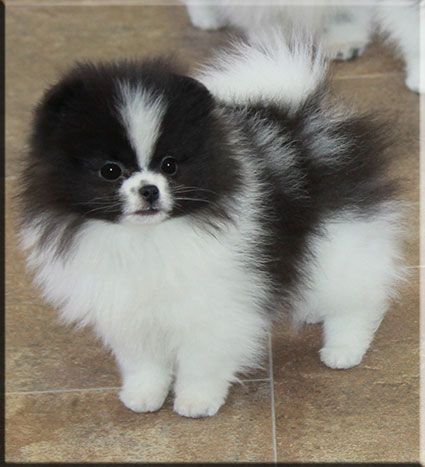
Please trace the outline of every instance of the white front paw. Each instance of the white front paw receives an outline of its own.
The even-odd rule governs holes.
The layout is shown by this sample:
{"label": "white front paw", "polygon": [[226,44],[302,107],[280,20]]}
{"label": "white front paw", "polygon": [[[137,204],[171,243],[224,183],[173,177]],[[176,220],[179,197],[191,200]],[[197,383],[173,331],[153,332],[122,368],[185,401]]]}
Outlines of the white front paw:
{"label": "white front paw", "polygon": [[195,418],[212,416],[216,414],[220,407],[224,404],[226,397],[226,391],[216,391],[212,389],[206,391],[202,388],[195,388],[186,389],[178,392],[175,399],[174,406],[174,411],[182,416]]}
{"label": "white front paw", "polygon": [[149,412],[153,412],[159,410],[162,406],[166,398],[169,389],[150,387],[143,387],[143,385],[124,385],[119,394],[120,399],[126,407],[133,411],[138,413]]}
{"label": "white front paw", "polygon": [[320,351],[320,357],[322,362],[329,367],[335,369],[347,369],[358,365],[361,361],[365,352],[365,350],[349,346],[332,346],[330,347],[323,347]]}
{"label": "white front paw", "polygon": [[174,403],[174,411],[182,416],[196,418],[212,416],[216,414],[218,410],[224,403],[224,398],[210,399],[198,395],[196,396],[178,396]]}

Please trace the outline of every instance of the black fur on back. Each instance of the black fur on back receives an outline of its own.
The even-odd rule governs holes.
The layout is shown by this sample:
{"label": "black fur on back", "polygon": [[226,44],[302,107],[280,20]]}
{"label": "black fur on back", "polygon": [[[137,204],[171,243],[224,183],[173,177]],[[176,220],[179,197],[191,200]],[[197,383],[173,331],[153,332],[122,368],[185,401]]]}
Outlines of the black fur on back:
{"label": "black fur on back", "polygon": [[[384,204],[395,199],[399,191],[399,183],[389,177],[388,170],[391,163],[390,152],[386,150],[392,144],[387,123],[371,114],[355,114],[342,110],[334,104],[326,86],[321,86],[296,112],[274,103],[252,103],[246,106],[232,106],[227,109],[243,127],[248,139],[254,142],[256,134],[267,130],[270,124],[277,132],[273,142],[282,147],[279,157],[267,146],[257,145],[250,153],[261,160],[261,182],[265,186],[264,193],[266,210],[263,220],[263,228],[268,234],[269,241],[264,241],[258,253],[259,257],[268,258],[266,269],[274,279],[279,294],[291,291],[291,286],[296,285],[304,271],[306,259],[314,260],[309,249],[309,240],[316,235],[323,235],[322,227],[327,220],[337,217],[365,218],[372,217],[380,212]],[[272,301],[270,307],[275,307],[277,303]],[[292,154],[288,163],[287,154]],[[281,158],[281,166],[276,162]],[[321,148],[321,141],[326,143]]]}

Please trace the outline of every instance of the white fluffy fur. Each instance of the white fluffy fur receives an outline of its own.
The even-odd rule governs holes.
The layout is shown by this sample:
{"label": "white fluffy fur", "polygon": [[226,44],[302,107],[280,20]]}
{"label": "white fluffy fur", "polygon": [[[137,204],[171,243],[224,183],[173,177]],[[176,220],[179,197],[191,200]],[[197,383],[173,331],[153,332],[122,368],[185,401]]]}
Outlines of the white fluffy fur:
{"label": "white fluffy fur", "polygon": [[286,33],[286,40],[292,37],[293,31],[301,29],[321,40],[327,57],[346,60],[356,55],[361,54],[370,40],[371,34],[378,27],[386,35],[401,53],[406,63],[406,86],[416,92],[424,92],[420,82],[419,70],[420,64],[419,18],[420,1],[416,0],[400,0],[395,2],[383,0],[374,0],[370,2],[354,2],[347,0],[341,0],[337,2],[318,2],[314,4],[306,2],[292,2],[260,0],[256,2],[241,2],[237,0],[225,0],[218,2],[207,0],[184,0],[193,25],[203,29],[215,29],[229,25],[237,26],[249,36],[254,35],[263,30],[267,32],[272,26],[280,25]]}
{"label": "white fluffy fur", "polygon": [[[41,248],[37,244],[44,218],[36,220],[22,232],[23,247],[29,250],[28,261],[47,300],[57,306],[66,321],[91,326],[115,355],[122,373],[123,383],[120,398],[127,407],[138,412],[154,411],[161,407],[174,379],[175,411],[181,415],[193,417],[213,415],[224,402],[230,382],[237,380],[237,373],[260,363],[270,321],[260,306],[269,285],[265,278],[244,265],[250,240],[259,235],[257,217],[262,209],[254,168],[245,160],[243,177],[247,182],[233,213],[235,224],[223,224],[221,233],[210,234],[185,217],[172,219],[153,225],[138,225],[126,221],[116,224],[92,220],[81,230],[67,259],[54,255],[56,244]],[[324,321],[324,346],[321,351],[322,361],[332,368],[347,368],[360,362],[388,305],[387,300],[397,278],[398,233],[392,206],[386,206],[370,220],[352,217],[329,219],[325,226],[325,236],[310,239],[316,258],[309,275],[310,281],[294,299],[297,321]],[[276,49],[257,45],[242,47],[236,55],[225,55],[220,69],[211,68],[203,71],[202,80],[218,98],[245,102],[253,98],[276,98],[295,107],[321,82],[324,70],[322,59],[312,59],[311,53],[301,46],[290,49],[281,43]],[[123,190],[127,196],[140,182],[142,175],[138,173]],[[145,118],[131,120],[144,125]],[[239,138],[236,129],[231,138]]]}
{"label": "white fluffy fur", "polygon": [[287,45],[282,39],[280,31],[276,29],[266,34],[260,33],[255,37],[251,39],[251,44],[243,42],[229,52],[220,54],[211,67],[206,67],[198,73],[197,78],[219,99],[229,103],[248,103],[252,101],[280,102],[289,106],[297,107],[315,90],[324,77],[325,71],[325,63],[323,55],[318,51],[314,53],[311,40],[305,37],[295,38],[291,44]]}

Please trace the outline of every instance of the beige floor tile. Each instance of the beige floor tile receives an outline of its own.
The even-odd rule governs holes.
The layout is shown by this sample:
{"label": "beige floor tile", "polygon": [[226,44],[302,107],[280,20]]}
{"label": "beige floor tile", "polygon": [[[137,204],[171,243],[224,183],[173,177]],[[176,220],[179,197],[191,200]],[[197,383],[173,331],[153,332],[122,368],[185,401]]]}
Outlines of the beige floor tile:
{"label": "beige floor tile", "polygon": [[346,61],[338,61],[332,62],[331,71],[336,79],[344,79],[350,77],[362,77],[379,75],[383,76],[391,74],[399,74],[404,80],[404,65],[396,51],[392,46],[383,43],[383,41],[375,37],[365,51],[362,56],[354,60]]}
{"label": "beige floor tile", "polygon": [[[418,413],[419,409],[417,386],[405,381],[395,383],[389,382],[376,382],[375,376],[363,373],[349,378],[342,375],[340,384],[335,384],[334,380],[324,378],[312,380],[304,376],[290,377],[275,385],[275,392],[278,434],[277,439],[278,461],[291,463],[300,462],[365,462],[369,463],[378,462],[417,462],[419,457]],[[413,418],[406,416],[406,412],[415,414]]]}
{"label": "beige floor tile", "polygon": [[6,403],[6,458],[8,462],[174,462],[215,462],[224,461],[269,462],[273,460],[270,396],[270,387],[268,383],[248,383],[233,388],[226,404],[220,411],[218,416],[207,419],[187,419],[172,413],[172,404],[169,399],[160,412],[152,414],[134,414],[123,406],[113,391],[99,391],[27,395],[8,395]]}
{"label": "beige floor tile", "polygon": [[14,196],[16,192],[16,181],[10,180],[5,182],[5,203],[6,207],[5,216],[5,285],[6,291],[5,296],[7,304],[20,303],[41,303],[40,295],[38,291],[31,281],[32,277],[30,273],[25,266],[24,256],[22,251],[18,244],[18,228],[17,226],[16,203]]}
{"label": "beige floor tile", "polygon": [[76,330],[60,323],[55,312],[51,308],[27,304],[9,305],[6,309],[6,391],[36,391],[80,388],[113,387],[119,386],[119,379],[115,361],[106,351],[100,343],[89,330]]}

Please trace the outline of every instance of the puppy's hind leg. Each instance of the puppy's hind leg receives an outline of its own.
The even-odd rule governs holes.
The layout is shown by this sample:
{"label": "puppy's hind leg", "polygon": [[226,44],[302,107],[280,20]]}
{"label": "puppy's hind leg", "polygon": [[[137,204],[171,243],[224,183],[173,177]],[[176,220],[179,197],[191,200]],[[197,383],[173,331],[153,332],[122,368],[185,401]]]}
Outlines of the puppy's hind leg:
{"label": "puppy's hind leg", "polygon": [[331,222],[325,227],[326,234],[319,239],[314,240],[312,246],[315,256],[314,266],[311,272],[312,286],[308,294],[309,309],[317,310],[317,319],[323,321],[323,346],[320,352],[321,361],[331,368],[349,368],[359,364],[371,344],[373,337],[387,310],[396,285],[402,274],[402,268],[399,261],[399,228],[389,214],[383,214],[369,220],[348,219]]}
{"label": "puppy's hind leg", "polygon": [[340,313],[336,312],[325,317],[323,325],[324,339],[324,344],[320,352],[321,361],[331,368],[338,369],[346,369],[358,365],[372,342],[374,334],[382,320],[385,310],[378,310],[373,308],[360,310],[354,309],[350,310],[348,304]]}

